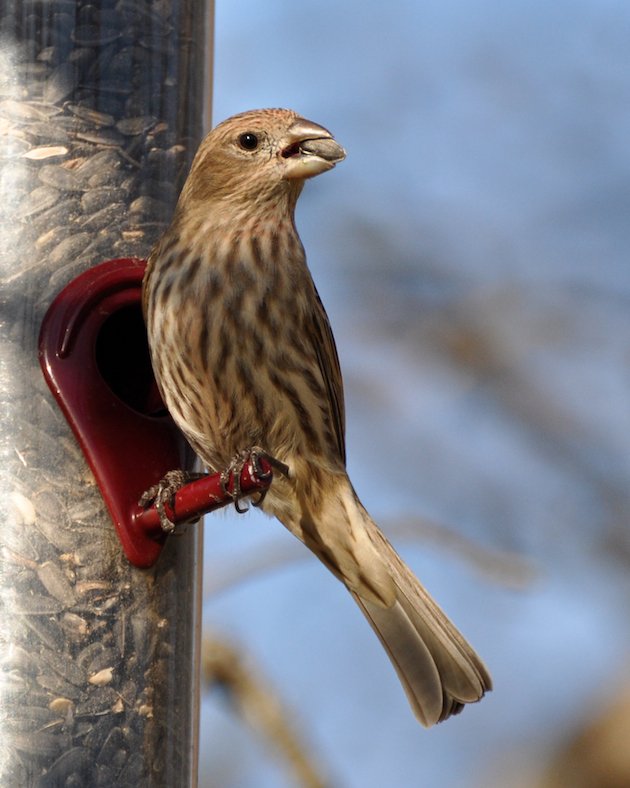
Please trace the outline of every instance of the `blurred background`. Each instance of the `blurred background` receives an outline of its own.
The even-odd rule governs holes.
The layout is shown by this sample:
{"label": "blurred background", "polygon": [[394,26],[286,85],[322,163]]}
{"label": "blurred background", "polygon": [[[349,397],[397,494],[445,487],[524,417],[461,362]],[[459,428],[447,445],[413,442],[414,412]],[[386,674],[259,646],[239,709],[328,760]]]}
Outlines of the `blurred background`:
{"label": "blurred background", "polygon": [[[592,0],[544,2],[438,0],[301,4],[284,0],[217,0],[214,122],[251,107],[286,106],[331,129],[349,156],[334,172],[307,184],[298,208],[298,227],[336,336],[347,390],[349,472],[363,501],[414,570],[488,663],[496,691],[458,717],[425,732],[413,718],[390,664],[347,593],[278,523],[257,513],[213,515],[206,522],[206,590],[204,625],[208,636],[237,650],[222,664],[241,665],[284,709],[291,728],[326,784],[343,788],[395,786],[620,786],[630,784],[628,752],[630,623],[629,445],[630,323],[630,8],[626,3]],[[201,785],[225,788],[279,788],[300,784],[261,727],[248,725],[235,710],[234,695],[213,689],[203,696]]]}

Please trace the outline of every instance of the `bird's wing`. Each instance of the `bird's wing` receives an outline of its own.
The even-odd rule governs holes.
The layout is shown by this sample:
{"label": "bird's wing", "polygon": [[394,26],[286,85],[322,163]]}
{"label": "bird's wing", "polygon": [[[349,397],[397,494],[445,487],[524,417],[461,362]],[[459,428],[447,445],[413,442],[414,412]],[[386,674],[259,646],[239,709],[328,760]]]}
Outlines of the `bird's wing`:
{"label": "bird's wing", "polygon": [[336,345],[327,314],[316,289],[314,287],[317,305],[313,312],[313,331],[314,349],[320,370],[326,389],[331,408],[332,427],[336,436],[340,457],[345,464],[346,459],[345,444],[345,410],[342,378]]}

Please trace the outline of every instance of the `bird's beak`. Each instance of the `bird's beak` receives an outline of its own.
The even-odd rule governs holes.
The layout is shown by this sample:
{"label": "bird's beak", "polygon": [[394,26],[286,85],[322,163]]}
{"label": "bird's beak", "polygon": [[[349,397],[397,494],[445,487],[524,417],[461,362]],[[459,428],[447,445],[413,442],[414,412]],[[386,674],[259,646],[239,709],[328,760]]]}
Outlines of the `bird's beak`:
{"label": "bird's beak", "polygon": [[346,157],[345,150],[336,142],[328,130],[310,121],[300,118],[292,124],[282,142],[279,154],[284,163],[284,177],[288,179],[304,179],[312,177],[332,168]]}

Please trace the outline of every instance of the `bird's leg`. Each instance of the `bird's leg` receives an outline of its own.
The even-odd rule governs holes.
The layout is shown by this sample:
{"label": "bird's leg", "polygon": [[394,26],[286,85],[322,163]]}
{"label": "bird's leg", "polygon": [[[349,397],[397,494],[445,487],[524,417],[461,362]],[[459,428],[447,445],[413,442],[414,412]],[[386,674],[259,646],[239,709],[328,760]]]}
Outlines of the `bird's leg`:
{"label": "bird's leg", "polygon": [[[262,476],[265,472],[260,463],[261,458],[265,460],[272,468],[288,478],[289,474],[289,467],[258,446],[254,446],[249,449],[238,452],[232,460],[227,468],[221,472],[221,486],[224,492],[232,497],[236,511],[240,513],[248,512],[248,507],[239,507],[239,501],[241,494],[241,484],[240,479],[243,468],[248,461],[252,462],[256,474]],[[268,490],[263,490],[256,500],[252,502],[254,506],[260,506]],[[233,474],[233,486],[231,492],[229,488],[229,479]]]}
{"label": "bird's leg", "polygon": [[175,494],[184,486],[190,482],[203,477],[207,474],[178,470],[168,471],[161,480],[144,492],[139,500],[138,505],[145,508],[151,505],[155,505],[163,531],[167,533],[173,533],[175,529],[174,523],[168,518],[165,508],[166,502],[172,507]]}
{"label": "bird's leg", "polygon": [[[260,458],[264,459],[271,466],[272,470],[277,471],[286,478],[289,478],[290,472],[288,466],[259,447],[253,447],[250,452],[253,464],[257,474],[262,475],[264,471],[260,464]],[[251,503],[256,507],[260,507],[268,491],[268,487],[260,493],[256,500]]]}

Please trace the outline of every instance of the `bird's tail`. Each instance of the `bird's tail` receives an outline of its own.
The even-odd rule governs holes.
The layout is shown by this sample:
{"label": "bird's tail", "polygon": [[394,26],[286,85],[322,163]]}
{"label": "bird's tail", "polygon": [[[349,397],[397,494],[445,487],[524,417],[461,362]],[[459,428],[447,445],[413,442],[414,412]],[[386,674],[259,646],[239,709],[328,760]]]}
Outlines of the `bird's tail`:
{"label": "bird's tail", "polygon": [[390,543],[372,522],[372,538],[378,542],[380,554],[389,566],[396,590],[396,598],[392,606],[386,607],[377,602],[364,599],[358,592],[350,590],[352,595],[382,643],[394,666],[416,716],[423,725],[428,727],[460,712],[465,704],[479,701],[492,687],[491,678],[482,661],[398,555]]}
{"label": "bird's tail", "polygon": [[[309,545],[347,587],[383,645],[394,666],[416,716],[423,725],[428,727],[460,712],[465,704],[478,701],[493,687],[490,675],[479,657],[409,569],[360,503],[348,481],[348,487],[340,492],[337,498],[335,523],[331,522],[333,513],[328,506],[318,530],[319,549]],[[340,528],[340,502],[350,528]]]}

